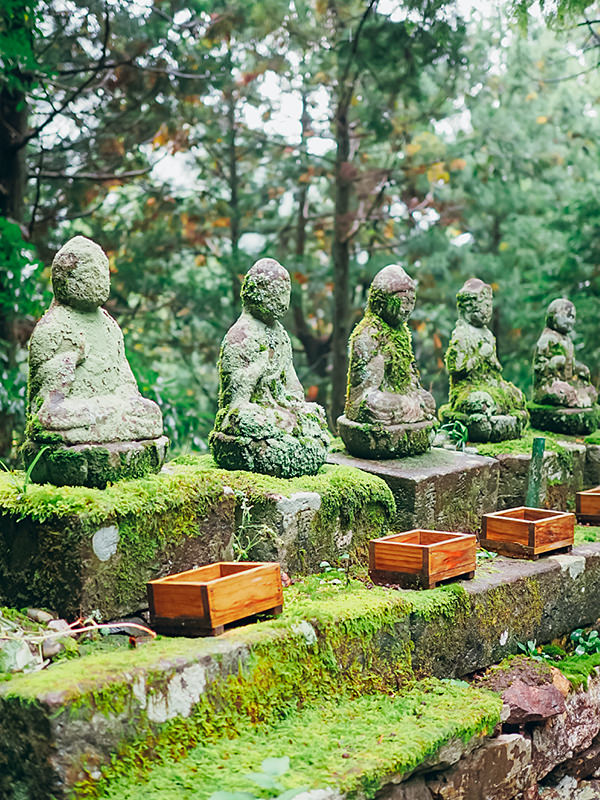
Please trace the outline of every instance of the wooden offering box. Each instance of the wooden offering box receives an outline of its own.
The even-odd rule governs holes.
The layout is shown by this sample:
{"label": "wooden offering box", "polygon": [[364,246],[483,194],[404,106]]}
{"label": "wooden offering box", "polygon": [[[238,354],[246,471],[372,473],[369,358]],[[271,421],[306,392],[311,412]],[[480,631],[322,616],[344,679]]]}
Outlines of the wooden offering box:
{"label": "wooden offering box", "polygon": [[593,524],[597,525],[600,524],[600,486],[584,491],[576,493],[576,513],[578,521],[582,523]]}
{"label": "wooden offering box", "polygon": [[481,546],[487,549],[507,556],[536,559],[542,554],[560,550],[568,553],[573,546],[575,517],[572,513],[523,507],[520,507],[483,515],[482,535],[480,542]]}
{"label": "wooden offering box", "polygon": [[280,565],[276,563],[245,562],[241,563],[219,562],[148,582],[147,586],[152,626],[160,633],[188,635],[218,635],[222,633],[226,624],[263,612],[281,613],[283,600]]}
{"label": "wooden offering box", "polygon": [[436,584],[449,578],[460,576],[472,578],[475,570],[476,556],[476,539],[475,535],[417,529],[376,539],[370,542],[369,561],[369,574],[374,583],[399,584],[406,587],[419,586],[426,588],[434,588]]}

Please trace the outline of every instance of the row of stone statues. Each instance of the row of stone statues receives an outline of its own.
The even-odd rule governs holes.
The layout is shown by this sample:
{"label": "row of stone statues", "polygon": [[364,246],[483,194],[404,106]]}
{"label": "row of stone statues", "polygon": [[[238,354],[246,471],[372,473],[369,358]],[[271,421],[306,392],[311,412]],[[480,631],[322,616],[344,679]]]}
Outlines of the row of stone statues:
{"label": "row of stone statues", "polygon": [[[168,448],[158,405],[142,397],[128,363],[119,326],[101,306],[109,298],[109,260],[98,245],[78,235],[58,252],[52,264],[53,303],[35,328],[31,339],[26,439],[22,452],[36,482],[104,487],[107,482],[160,470]],[[248,271],[242,286],[242,314],[223,339],[219,362],[219,405],[209,444],[217,465],[230,469],[242,469],[286,477],[315,473],[325,461],[330,438],[322,407],[306,401],[293,365],[290,339],[280,320],[289,308],[291,284],[288,272],[274,259],[261,259]],[[588,368],[574,360],[573,344],[569,336],[575,321],[575,308],[568,300],[559,299],[550,304],[545,328],[536,346],[534,361],[534,402],[527,406],[523,392],[503,378],[494,337],[488,326],[492,313],[492,289],[479,279],[468,279],[458,294],[458,318],[445,359],[451,381],[449,402],[438,410],[442,422],[462,422],[468,429],[470,441],[497,441],[519,437],[529,419],[541,429],[578,434],[596,430],[599,414]],[[397,458],[426,452],[438,424],[434,397],[421,386],[407,323],[415,304],[415,283],[399,265],[390,265],[377,274],[370,288],[366,313],[351,335],[347,396],[344,413],[338,420],[339,432],[350,454],[368,458]]]}

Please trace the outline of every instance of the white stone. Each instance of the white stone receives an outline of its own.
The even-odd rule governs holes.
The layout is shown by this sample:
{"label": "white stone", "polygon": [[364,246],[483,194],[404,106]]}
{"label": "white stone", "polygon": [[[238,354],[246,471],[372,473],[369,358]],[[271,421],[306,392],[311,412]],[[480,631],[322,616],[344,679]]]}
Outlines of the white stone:
{"label": "white stone", "polygon": [[188,717],[193,707],[199,700],[206,686],[206,669],[199,664],[192,664],[173,677],[169,683],[167,693],[168,718],[177,716]]}
{"label": "white stone", "polygon": [[499,642],[501,646],[503,646],[507,643],[509,634],[507,629],[505,630],[504,630],[500,637]]}
{"label": "white stone", "polygon": [[106,561],[116,553],[119,540],[119,530],[115,525],[101,528],[94,533],[92,540],[92,545],[94,553],[100,561]]}
{"label": "white stone", "polygon": [[293,633],[302,635],[309,646],[316,644],[317,640],[317,635],[312,625],[307,620],[302,620],[301,622],[292,626]]}
{"label": "white stone", "polygon": [[571,578],[575,579],[581,575],[584,572],[586,560],[584,556],[574,555],[557,555],[549,557],[558,563],[562,572],[568,572]]}

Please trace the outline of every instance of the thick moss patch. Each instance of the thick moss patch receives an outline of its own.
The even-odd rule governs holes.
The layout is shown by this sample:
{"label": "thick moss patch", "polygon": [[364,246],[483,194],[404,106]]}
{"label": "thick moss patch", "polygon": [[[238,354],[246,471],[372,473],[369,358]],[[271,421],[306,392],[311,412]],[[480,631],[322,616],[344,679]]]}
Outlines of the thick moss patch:
{"label": "thick moss patch", "polygon": [[531,455],[534,438],[540,437],[545,438],[545,450],[555,452],[559,454],[565,451],[564,442],[582,443],[584,439],[566,435],[556,434],[546,431],[540,431],[533,428],[527,428],[520,438],[500,442],[488,443],[477,443],[477,450],[482,455],[493,457],[504,454],[525,455]]}
{"label": "thick moss patch", "polygon": [[[321,496],[320,506],[310,524],[310,540],[306,547],[324,559],[337,556],[336,534],[351,529],[362,534],[362,540],[384,533],[395,509],[393,495],[383,480],[349,467],[325,466],[314,476],[286,480],[239,471],[233,472],[216,468],[210,456],[188,456],[168,464],[159,474],[135,480],[121,481],[101,490],[82,487],[57,487],[50,485],[25,485],[24,473],[0,473],[0,602],[13,606],[44,605],[68,616],[99,609],[105,619],[137,609],[145,594],[145,583],[174,560],[173,554],[189,540],[196,540],[187,564],[183,553],[180,569],[226,556],[235,528],[234,505],[242,516],[242,508],[251,508],[254,516],[273,512],[277,499],[311,491]],[[99,528],[114,526],[118,529],[117,554],[101,564],[92,551],[92,538]],[[298,569],[303,565],[298,554]]]}
{"label": "thick moss patch", "polygon": [[430,680],[415,686],[410,693],[399,697],[377,695],[339,701],[330,699],[276,724],[266,733],[260,728],[250,728],[233,740],[225,739],[198,746],[183,760],[175,764],[169,763],[154,768],[145,783],[124,779],[110,783],[102,797],[123,800],[152,799],[203,800],[217,790],[234,791],[252,790],[255,786],[246,774],[259,771],[261,762],[266,758],[288,756],[291,768],[280,778],[284,788],[316,788],[333,787],[352,796],[361,795],[373,798],[388,776],[409,771],[451,739],[460,738],[467,741],[474,736],[491,733],[500,718],[501,700],[496,694],[472,689],[462,682]]}
{"label": "thick moss patch", "polygon": [[575,537],[574,539],[575,545],[583,544],[587,542],[596,542],[600,541],[600,527],[583,525],[575,525]]}

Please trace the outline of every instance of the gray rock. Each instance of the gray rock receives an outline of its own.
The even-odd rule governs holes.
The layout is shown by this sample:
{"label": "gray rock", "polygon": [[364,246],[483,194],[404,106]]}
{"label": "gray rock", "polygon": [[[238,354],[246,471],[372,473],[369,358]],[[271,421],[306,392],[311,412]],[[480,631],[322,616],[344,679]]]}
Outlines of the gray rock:
{"label": "gray rock", "polygon": [[15,639],[0,639],[0,673],[14,673],[23,671],[35,664],[38,660],[32,652],[26,642]]}

